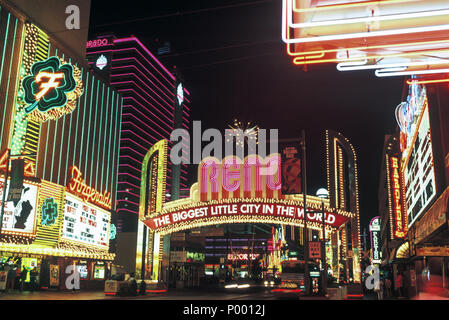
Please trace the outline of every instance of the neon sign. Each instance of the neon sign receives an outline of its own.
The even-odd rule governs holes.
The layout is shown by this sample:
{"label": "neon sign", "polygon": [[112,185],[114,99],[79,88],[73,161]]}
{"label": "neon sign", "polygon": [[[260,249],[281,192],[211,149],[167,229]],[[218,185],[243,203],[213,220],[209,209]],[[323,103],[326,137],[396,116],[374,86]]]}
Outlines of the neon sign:
{"label": "neon sign", "polygon": [[198,173],[200,185],[201,201],[216,200],[220,197],[221,199],[232,198],[271,197],[275,197],[275,193],[279,198],[281,191],[281,165],[280,154],[273,154],[264,159],[255,154],[247,157],[242,161],[238,157],[232,156],[226,158],[222,161],[215,158],[207,158],[200,163]]}
{"label": "neon sign", "polygon": [[448,72],[449,64],[444,58],[449,50],[447,39],[449,28],[447,21],[449,10],[448,2],[444,0],[404,0],[358,1],[346,0],[332,1],[322,0],[310,1],[282,0],[283,5],[282,16],[282,39],[287,45],[287,53],[293,57],[294,64],[299,65],[322,63],[337,63],[337,69],[341,71],[356,70],[374,70],[377,77],[411,75],[443,75]]}
{"label": "neon sign", "polygon": [[227,255],[227,259],[233,261],[243,261],[254,260],[259,258],[260,254],[256,254],[240,253],[233,253]]}
{"label": "neon sign", "polygon": [[65,64],[57,57],[50,57],[48,59],[34,63],[30,69],[31,75],[25,77],[22,82],[24,93],[24,101],[28,104],[24,109],[25,114],[30,115],[31,117],[41,121],[46,121],[49,119],[56,119],[67,113],[71,113],[74,109],[76,105],[76,100],[82,95],[82,84],[80,78],[80,72],[78,68],[75,69],[71,64]]}
{"label": "neon sign", "polygon": [[372,263],[380,263],[381,261],[380,240],[380,238],[379,240],[381,230],[380,217],[376,217],[372,219],[370,223],[369,228],[371,235],[371,257]]}
{"label": "neon sign", "polygon": [[99,206],[106,209],[111,210],[112,206],[112,201],[110,192],[105,191],[102,193],[87,185],[82,177],[81,171],[74,165],[71,169],[72,178],[68,185],[68,188],[70,192],[81,197],[85,201],[90,202]]}
{"label": "neon sign", "polygon": [[90,48],[101,47],[106,46],[110,44],[108,39],[104,38],[103,39],[91,40],[86,43],[86,48]]}
{"label": "neon sign", "polygon": [[[150,219],[145,222],[148,227],[153,230],[169,227],[181,226],[187,224],[200,223],[211,225],[228,220],[231,221],[240,219],[249,221],[253,219],[268,220],[279,218],[287,219],[292,223],[301,224],[304,218],[304,209],[300,206],[290,205],[278,203],[259,203],[252,201],[242,201],[238,203],[224,204],[204,205],[189,209],[181,210],[161,215]],[[337,227],[344,223],[348,218],[338,214],[327,212],[325,214],[325,222],[328,226]],[[308,212],[307,217],[309,223],[314,223],[322,225],[322,216],[321,212]]]}
{"label": "neon sign", "polygon": [[399,159],[396,157],[391,157],[391,182],[393,198],[393,209],[394,237],[399,239],[403,239],[406,235],[407,229],[405,221],[405,215],[403,214],[402,199],[402,191],[400,182],[399,165]]}

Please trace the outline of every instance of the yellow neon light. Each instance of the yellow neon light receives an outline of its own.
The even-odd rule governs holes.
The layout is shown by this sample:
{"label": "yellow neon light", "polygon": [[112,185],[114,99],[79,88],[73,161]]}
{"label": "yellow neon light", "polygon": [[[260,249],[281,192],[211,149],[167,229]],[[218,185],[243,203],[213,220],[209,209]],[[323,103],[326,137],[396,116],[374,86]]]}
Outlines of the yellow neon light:
{"label": "yellow neon light", "polygon": [[[35,96],[36,100],[40,100],[41,99],[47,94],[50,89],[59,87],[60,83],[60,82],[55,80],[62,79],[64,79],[64,73],[58,73],[40,72],[40,73],[36,75],[36,83],[40,83],[42,84],[40,86],[41,91],[36,94]],[[42,81],[42,78],[48,78],[48,81],[46,82],[41,83]]]}

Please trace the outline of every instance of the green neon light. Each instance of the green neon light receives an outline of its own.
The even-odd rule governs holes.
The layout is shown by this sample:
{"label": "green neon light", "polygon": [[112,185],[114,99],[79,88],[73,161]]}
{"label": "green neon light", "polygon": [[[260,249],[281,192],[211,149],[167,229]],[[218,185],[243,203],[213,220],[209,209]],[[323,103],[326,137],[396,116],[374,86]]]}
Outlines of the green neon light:
{"label": "green neon light", "polygon": [[55,198],[48,198],[46,199],[45,199],[43,204],[41,208],[41,225],[46,226],[51,226],[55,224],[57,220],[58,216],[58,206],[54,199]]}
{"label": "green neon light", "polygon": [[[112,140],[112,135],[113,113],[114,109],[112,109],[111,111],[110,126],[110,130],[109,135],[110,143]],[[108,168],[108,173],[106,181],[106,185],[109,185],[109,178],[111,173],[110,172],[109,167]],[[109,148],[108,157],[108,167],[110,162],[110,156],[113,148]],[[110,103],[114,104],[115,91],[112,91],[112,102]],[[110,189],[111,191],[112,193],[112,189]],[[111,181],[112,183],[112,178]]]}
{"label": "green neon light", "polygon": [[[77,88],[77,83],[74,74],[74,70],[72,65],[68,64],[61,65],[60,60],[55,56],[42,61],[37,62],[33,64],[30,71],[32,75],[26,76],[22,82],[25,95],[24,94],[25,102],[29,104],[25,109],[26,113],[28,114],[36,110],[44,114],[53,109],[65,107],[68,101],[67,94],[72,92]],[[45,74],[62,76],[62,79],[53,78],[45,83],[56,86],[48,90],[42,89],[43,80],[38,81],[38,77],[45,73]],[[62,83],[62,85],[58,85],[57,82]],[[37,96],[42,96],[38,100]]]}
{"label": "green neon light", "polygon": [[[99,134],[99,141],[98,145],[100,145],[101,141],[101,138],[102,136],[104,141],[104,135],[101,133],[104,133],[104,130],[102,130],[102,122],[104,106],[104,93],[105,85],[103,82],[102,86],[101,107],[100,117]],[[99,162],[100,154],[100,147],[98,147],[97,150],[98,150],[97,155],[96,177],[96,189],[98,189],[98,172],[99,166],[104,166],[104,164]],[[100,189],[100,191],[103,191],[103,189]],[[101,184],[102,186],[102,181]]]}
{"label": "green neon light", "polygon": [[[77,146],[78,130],[79,120],[79,116],[81,112],[80,108],[81,100],[80,98],[78,101],[78,105],[77,110],[78,110],[77,114],[77,118],[75,134],[75,140],[74,147],[73,160],[72,165],[75,165],[76,161],[76,152]],[[81,69],[81,78],[82,78],[84,73],[84,69],[82,67]],[[88,85],[88,79],[87,81],[86,88]],[[88,78],[88,72],[87,74],[87,80]],[[81,158],[80,156],[80,160],[81,162]],[[85,98],[87,95],[86,93]],[[85,107],[85,104],[84,105]],[[82,144],[82,141],[81,142]]]}
{"label": "green neon light", "polygon": [[115,191],[115,195],[117,194],[116,191],[117,191],[118,179],[119,164],[120,150],[121,133],[122,133],[121,127],[122,125],[122,113],[123,99],[118,96],[117,97],[119,98],[117,104],[118,102],[117,108],[118,106],[119,118],[118,116],[119,122],[118,120],[119,123],[118,144],[116,144],[117,152],[117,163],[114,162],[115,170],[115,184],[116,188]]}
{"label": "green neon light", "polygon": [[[105,165],[104,158],[105,160],[106,146],[106,136],[104,136],[103,151],[102,165],[101,186],[101,190],[105,190],[103,188],[103,182]],[[109,104],[110,92],[110,88],[108,85],[107,90],[108,88],[107,95],[106,113],[105,115],[106,117],[109,113]],[[107,128],[107,122],[105,119],[105,128],[104,132],[106,132]],[[112,108],[111,109],[112,111]]]}
{"label": "green neon light", "polygon": [[[8,13],[8,17],[7,26],[6,30],[4,43],[3,50],[2,58],[2,62],[0,66],[0,80],[1,82],[3,71],[4,62],[6,46],[8,42],[7,40],[8,38],[8,34],[10,17],[10,13]],[[3,128],[4,128],[4,122],[6,114],[6,108],[5,108],[3,116],[2,127]],[[2,140],[3,131],[4,130],[2,129],[0,133],[0,144]]]}
{"label": "green neon light", "polygon": [[[11,50],[10,60],[9,67],[8,79],[11,79],[11,74],[13,57],[13,53],[15,46],[16,35],[17,29],[17,19],[16,17],[15,24],[13,43]],[[6,116],[9,89],[10,81],[7,81],[7,87],[5,97],[4,111],[2,123],[2,127],[0,128],[4,128],[4,123]],[[0,135],[0,145],[2,141],[3,130],[1,130]],[[1,80],[3,70],[0,73],[0,82]],[[3,63],[1,67],[2,69],[3,67]],[[6,43],[6,38],[5,40],[5,45]],[[17,81],[16,84],[17,86]]]}
{"label": "green neon light", "polygon": [[[119,114],[119,107],[118,109],[119,103],[119,96],[118,93],[116,98],[117,100],[115,106],[116,104],[116,110],[117,110],[115,122],[114,135],[114,144],[112,150],[116,151],[114,152],[113,153],[113,158],[112,165],[114,166],[116,165],[115,161],[115,156],[116,152],[118,156],[119,151],[117,145],[117,137],[119,134],[119,132],[117,132],[118,122],[119,124],[119,118],[117,118]],[[108,164],[108,171],[112,173],[111,174],[111,185],[110,189],[111,191],[114,190],[114,172],[111,172],[113,170],[110,170],[109,163]]]}
{"label": "green neon light", "polygon": [[[86,161],[84,169],[84,172],[87,172],[89,150],[90,140],[90,132],[91,116],[92,112],[89,112],[89,117],[88,126],[84,126],[88,128],[88,134],[86,148]],[[92,74],[92,82],[91,93],[90,106],[89,110],[92,110],[93,108],[92,103],[94,88],[95,78]],[[88,183],[91,185],[91,179]]]}
{"label": "green neon light", "polygon": [[[87,95],[86,93],[85,97],[83,113],[83,120],[82,124],[85,124],[86,109],[87,103]],[[79,167],[80,169],[82,165],[82,148],[80,147]],[[82,131],[81,129],[82,134],[81,138],[81,142],[80,146],[81,146],[85,144],[83,143],[84,139],[84,125]],[[87,78],[86,82],[86,88],[88,88],[89,82],[89,74],[87,71],[86,78]]]}
{"label": "green neon light", "polygon": [[[68,141],[67,145],[69,149],[68,150],[72,149],[71,148],[70,142],[72,133],[72,123],[73,113],[71,113],[70,116],[70,121],[69,132]],[[67,151],[66,164],[66,172],[65,176],[64,185],[67,185],[67,178],[69,166],[69,151]],[[75,138],[75,144],[74,142],[75,148],[73,154],[73,161],[76,154],[76,143],[77,133],[76,131]],[[79,110],[80,100],[79,98],[77,103],[78,117],[79,115]],[[81,82],[83,79],[83,70],[81,70]],[[77,126],[78,124],[78,119],[77,121]]]}
{"label": "green neon light", "polygon": [[[98,79],[97,82],[96,89],[97,93],[96,98],[95,113],[95,117],[93,135],[92,146],[93,146],[97,146],[97,144],[95,144],[96,131],[97,117],[98,106],[99,96],[99,88],[100,82]],[[98,148],[95,148],[93,147],[91,154],[92,152],[90,171],[90,177],[91,185],[93,185],[92,181],[92,176],[94,164],[94,156],[95,152],[94,150],[97,149],[97,154],[98,152]],[[97,182],[95,179],[95,189],[99,189],[97,187]],[[97,166],[98,168],[98,163]]]}

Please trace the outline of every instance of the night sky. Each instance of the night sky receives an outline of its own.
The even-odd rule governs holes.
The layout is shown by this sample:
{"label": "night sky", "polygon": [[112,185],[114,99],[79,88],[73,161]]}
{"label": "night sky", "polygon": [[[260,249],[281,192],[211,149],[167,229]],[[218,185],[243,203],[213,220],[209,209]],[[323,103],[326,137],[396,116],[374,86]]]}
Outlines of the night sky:
{"label": "night sky", "polygon": [[[92,0],[90,24],[90,38],[107,33],[115,33],[118,37],[135,35],[156,54],[157,48],[167,41],[171,44],[171,52],[158,58],[171,70],[174,65],[184,78],[185,84],[191,94],[192,120],[201,120],[203,129],[216,128],[224,131],[235,117],[245,122],[250,121],[264,129],[279,129],[280,138],[295,138],[300,136],[301,129],[305,129],[307,137],[308,194],[314,194],[319,187],[326,187],[325,138],[325,129],[332,129],[340,132],[352,142],[358,155],[360,197],[362,230],[367,227],[371,218],[377,215],[377,193],[384,135],[394,131],[394,109],[401,102],[404,77],[377,78],[372,71],[338,72],[335,64],[309,66],[306,71],[292,62],[281,39],[281,0],[153,0],[149,1],[135,0],[120,1]],[[196,181],[196,166],[192,166],[190,182]]]}

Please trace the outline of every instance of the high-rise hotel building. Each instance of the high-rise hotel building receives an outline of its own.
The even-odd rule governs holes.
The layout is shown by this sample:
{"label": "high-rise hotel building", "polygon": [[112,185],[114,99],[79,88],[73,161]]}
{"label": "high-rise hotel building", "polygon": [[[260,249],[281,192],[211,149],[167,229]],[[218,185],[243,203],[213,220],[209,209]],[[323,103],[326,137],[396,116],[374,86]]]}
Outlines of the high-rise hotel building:
{"label": "high-rise hotel building", "polygon": [[[87,42],[87,56],[91,68],[113,87],[124,99],[122,118],[119,163],[117,222],[118,231],[125,232],[136,231],[139,208],[140,190],[142,163],[147,152],[157,141],[164,139],[170,140],[171,133],[175,128],[189,129],[190,121],[190,94],[184,87],[182,82],[160,62],[140,40],[134,36],[119,39],[114,36],[102,36]],[[174,200],[179,198],[179,190],[187,188],[187,169],[186,165],[174,166],[168,163],[167,182],[167,200]]]}

